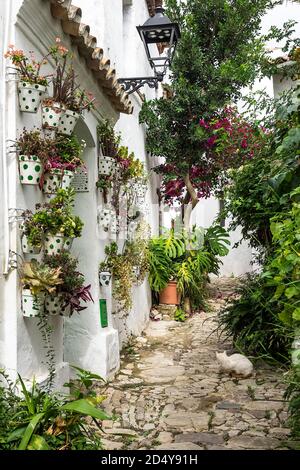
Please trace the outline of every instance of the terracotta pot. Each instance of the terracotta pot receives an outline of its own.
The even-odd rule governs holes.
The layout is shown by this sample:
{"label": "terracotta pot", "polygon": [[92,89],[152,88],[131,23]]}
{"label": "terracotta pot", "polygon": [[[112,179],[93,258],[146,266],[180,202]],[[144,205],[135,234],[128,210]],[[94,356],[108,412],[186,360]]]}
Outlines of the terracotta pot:
{"label": "terracotta pot", "polygon": [[180,298],[179,294],[177,290],[177,282],[175,281],[170,281],[166,287],[161,291],[159,296],[159,300],[161,304],[174,305],[178,305],[180,302]]}

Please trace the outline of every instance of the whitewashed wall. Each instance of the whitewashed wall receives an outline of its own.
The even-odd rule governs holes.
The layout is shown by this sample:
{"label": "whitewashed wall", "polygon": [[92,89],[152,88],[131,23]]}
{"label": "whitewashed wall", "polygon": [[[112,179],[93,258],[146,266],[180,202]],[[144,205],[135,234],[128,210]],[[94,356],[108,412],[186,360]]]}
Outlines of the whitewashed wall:
{"label": "whitewashed wall", "polygon": [[[90,192],[77,194],[74,212],[82,218],[85,224],[82,237],[74,241],[71,254],[79,257],[79,270],[85,275],[87,284],[91,284],[94,301],[79,316],[76,312],[70,319],[55,318],[51,320],[54,327],[53,342],[56,352],[57,386],[61,386],[69,376],[69,364],[74,364],[98,373],[104,377],[110,376],[119,368],[119,348],[131,334],[140,334],[148,321],[151,304],[151,296],[147,282],[133,290],[134,307],[124,322],[116,316],[112,317],[112,304],[111,291],[100,291],[98,279],[98,263],[104,260],[104,247],[112,241],[97,226],[97,209],[103,206],[102,195],[96,190],[97,172],[97,148],[96,127],[99,114],[91,112],[76,126],[75,133],[88,142],[84,157],[88,170]],[[16,156],[7,154],[4,150],[7,139],[14,139],[25,125],[28,129],[41,124],[40,110],[37,115],[19,113],[15,81],[10,76],[4,88],[1,103],[0,134],[2,147],[1,158],[0,183],[3,190],[0,207],[0,365],[19,373],[29,380],[34,374],[40,382],[46,378],[47,372],[42,342],[34,319],[23,319],[21,312],[20,286],[16,270],[11,271],[8,276],[3,276],[3,261],[6,256],[8,243],[11,250],[21,253],[17,223],[9,225],[9,239],[4,237],[8,228],[6,210],[10,208],[34,208],[35,203],[45,201],[45,196],[36,188],[19,184]],[[148,16],[145,0],[134,0],[133,5],[123,9],[123,0],[74,0],[74,5],[81,7],[83,13],[82,22],[90,25],[91,34],[97,37],[99,46],[103,48],[118,72],[118,77],[130,74],[151,74],[135,25],[145,22]],[[14,0],[7,2],[0,0],[1,10],[0,21],[7,24],[7,28],[1,28],[0,65],[8,44],[12,43],[26,51],[34,50],[37,56],[42,56],[58,35],[66,46],[72,49],[69,37],[63,33],[60,22],[52,18],[48,0]],[[73,48],[76,70],[81,86],[92,92],[100,105],[98,110],[102,118],[108,118],[117,123],[117,128],[122,134],[124,144],[129,146],[148,168],[149,164],[145,150],[145,129],[138,124],[138,114],[141,104],[140,97],[132,96],[135,109],[133,116],[120,115],[114,111],[106,96],[99,90],[97,82],[86,68],[84,59],[78,57],[77,50]],[[154,234],[158,231],[158,213],[155,188],[150,188],[147,195],[149,210],[148,218]],[[99,301],[102,297],[107,299],[109,326],[105,329],[100,327]],[[5,71],[5,63],[1,71],[1,79]],[[9,182],[6,192],[4,182]],[[152,183],[156,184],[156,179],[152,177]],[[8,2],[12,8],[9,12]]]}

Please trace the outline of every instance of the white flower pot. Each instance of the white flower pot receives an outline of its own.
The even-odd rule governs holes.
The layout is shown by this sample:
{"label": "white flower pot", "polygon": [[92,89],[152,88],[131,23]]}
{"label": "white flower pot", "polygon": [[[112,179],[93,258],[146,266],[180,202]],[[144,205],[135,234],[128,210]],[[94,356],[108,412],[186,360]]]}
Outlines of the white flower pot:
{"label": "white flower pot", "polygon": [[39,254],[41,251],[41,247],[36,247],[31,245],[28,241],[28,239],[24,232],[21,236],[21,240],[22,252],[25,254]]}
{"label": "white flower pot", "polygon": [[36,156],[32,155],[33,156],[21,155],[19,157],[19,168],[20,178],[21,184],[35,185],[39,184],[40,179],[43,171],[43,166],[40,159]]}
{"label": "white flower pot", "polygon": [[61,116],[65,111],[62,107],[61,109],[60,103],[54,103],[50,106],[42,106],[42,127],[50,129],[57,130],[59,126]]}
{"label": "white flower pot", "polygon": [[45,235],[44,250],[45,254],[51,255],[60,254],[63,249],[68,250],[71,248],[72,243],[73,239],[69,237],[65,237],[64,235],[60,233],[55,235],[48,234]]}
{"label": "white flower pot", "polygon": [[36,296],[32,295],[30,289],[23,289],[22,292],[22,312],[24,317],[35,317],[42,313],[44,309],[44,294],[40,294]]}
{"label": "white flower pot", "polygon": [[99,213],[98,220],[99,225],[106,231],[109,229],[112,222],[115,217],[115,212],[111,209],[103,208],[105,209],[101,209]]}
{"label": "white flower pot", "polygon": [[115,235],[119,233],[119,218],[116,216],[112,218],[110,225],[110,233],[113,235]]}
{"label": "white flower pot", "polygon": [[53,295],[46,295],[45,300],[45,313],[46,313],[52,316],[63,315],[64,310],[63,310],[62,306],[63,302],[63,298],[61,294],[55,294]]}
{"label": "white flower pot", "polygon": [[19,106],[21,112],[36,113],[40,104],[42,97],[46,90],[46,87],[41,85],[33,84],[23,81],[18,84]]}
{"label": "white flower pot", "polygon": [[99,174],[102,175],[110,175],[114,173],[116,164],[115,159],[111,157],[105,156],[100,156],[99,159]]}
{"label": "white flower pot", "polygon": [[133,266],[132,269],[132,273],[135,278],[138,278],[140,275],[140,270],[139,266]]}
{"label": "white flower pot", "polygon": [[61,189],[65,189],[69,188],[74,177],[74,172],[73,172],[69,170],[64,170],[63,172],[61,185]]}
{"label": "white flower pot", "polygon": [[106,271],[102,271],[100,272],[99,273],[99,280],[100,286],[104,287],[108,287],[110,284],[111,279],[112,275],[110,272]]}
{"label": "white flower pot", "polygon": [[58,189],[62,188],[63,171],[60,169],[51,169],[49,172],[45,173],[44,177],[43,188],[43,192],[46,194],[52,194],[56,193]]}
{"label": "white flower pot", "polygon": [[76,124],[80,116],[80,114],[74,111],[70,110],[65,110],[61,115],[59,124],[58,128],[58,132],[61,134],[68,135],[72,135]]}

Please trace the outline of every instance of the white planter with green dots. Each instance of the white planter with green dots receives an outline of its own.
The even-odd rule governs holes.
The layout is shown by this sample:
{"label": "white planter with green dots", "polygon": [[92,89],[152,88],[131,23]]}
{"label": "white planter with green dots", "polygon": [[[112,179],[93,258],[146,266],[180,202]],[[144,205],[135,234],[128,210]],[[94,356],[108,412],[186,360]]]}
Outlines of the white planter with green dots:
{"label": "white planter with green dots", "polygon": [[26,288],[22,289],[22,309],[23,317],[25,317],[29,318],[38,316],[41,312],[42,314],[44,310],[44,298],[45,300],[44,294],[40,294],[36,296],[35,296],[31,293],[30,289],[24,289]]}
{"label": "white planter with green dots", "polygon": [[41,247],[36,247],[31,245],[28,241],[28,239],[24,232],[21,235],[21,242],[22,250],[23,254],[39,254],[41,251]]}
{"label": "white planter with green dots", "polygon": [[44,250],[45,254],[51,255],[60,254],[63,249],[67,250],[71,249],[73,239],[69,237],[66,237],[62,234],[60,233],[55,235],[47,234],[46,233],[44,244]]}
{"label": "white planter with green dots", "polygon": [[51,169],[49,172],[45,173],[44,177],[43,188],[43,192],[46,194],[54,194],[62,187],[63,171],[64,170],[58,169]]}
{"label": "white planter with green dots", "polygon": [[80,116],[80,114],[74,111],[70,110],[65,110],[61,115],[59,124],[58,128],[58,132],[61,134],[68,135],[72,135],[76,124]]}
{"label": "white planter with green dots", "polygon": [[23,184],[34,185],[38,185],[43,171],[43,166],[40,159],[36,156],[32,155],[33,156],[21,155],[19,157],[19,166],[20,182]]}
{"label": "white planter with green dots", "polygon": [[60,122],[61,117],[65,111],[60,105],[60,103],[54,103],[50,106],[42,106],[42,124],[43,128],[51,129],[54,130],[58,130],[58,129]]}
{"label": "white planter with green dots", "polygon": [[64,170],[62,178],[61,188],[64,189],[65,189],[69,188],[74,177],[74,172],[73,172],[69,170]]}
{"label": "white planter with green dots", "polygon": [[19,107],[22,112],[36,113],[39,107],[42,98],[46,90],[46,87],[41,85],[36,84],[32,84],[27,82],[22,81],[18,85]]}
{"label": "white planter with green dots", "polygon": [[63,315],[64,311],[62,307],[63,303],[63,299],[62,294],[56,294],[54,295],[46,295],[45,300],[45,313],[52,316]]}

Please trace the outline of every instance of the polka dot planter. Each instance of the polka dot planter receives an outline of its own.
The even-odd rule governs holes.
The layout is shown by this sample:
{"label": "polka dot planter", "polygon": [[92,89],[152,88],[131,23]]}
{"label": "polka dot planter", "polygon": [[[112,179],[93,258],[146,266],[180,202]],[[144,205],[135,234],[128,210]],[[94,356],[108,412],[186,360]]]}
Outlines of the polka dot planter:
{"label": "polka dot planter", "polygon": [[59,295],[52,295],[54,296],[47,295],[45,298],[45,313],[46,313],[52,316],[63,315],[63,310],[62,306],[63,302],[63,299],[61,294],[57,294]]}
{"label": "polka dot planter", "polygon": [[31,84],[27,82],[20,82],[18,85],[19,107],[22,112],[36,113],[39,107],[42,97],[46,90],[46,87],[41,85],[35,84]]}
{"label": "polka dot planter", "polygon": [[31,245],[28,241],[28,240],[27,236],[23,233],[22,232],[21,238],[21,242],[22,250],[23,254],[39,254],[41,251],[41,247],[36,247]]}
{"label": "polka dot planter", "polygon": [[106,271],[101,271],[103,272],[99,272],[99,282],[101,287],[108,287],[110,284],[111,278],[112,276],[110,272]]}
{"label": "polka dot planter", "polygon": [[23,317],[31,318],[32,317],[36,317],[41,313],[43,313],[44,307],[44,295],[40,294],[36,296],[32,295],[30,289],[23,289],[22,292],[22,309]]}
{"label": "polka dot planter", "polygon": [[21,184],[38,185],[43,171],[43,167],[40,160],[37,156],[33,156],[19,155],[19,168],[20,180]]}
{"label": "polka dot planter", "polygon": [[64,170],[62,178],[61,187],[62,189],[66,189],[69,188],[74,177],[74,172],[73,172],[69,170]]}
{"label": "polka dot planter", "polygon": [[65,110],[61,115],[59,124],[58,128],[58,132],[61,134],[68,135],[72,135],[76,124],[80,116],[80,114],[75,112],[71,110]]}
{"label": "polka dot planter", "polygon": [[67,250],[71,249],[72,244],[73,240],[72,238],[66,237],[62,234],[50,235],[52,234],[46,234],[44,245],[44,250],[45,254],[51,255],[60,254],[63,249]]}
{"label": "polka dot planter", "polygon": [[111,157],[106,156],[103,156],[99,157],[99,174],[102,175],[110,175],[114,173],[115,169],[115,159]]}
{"label": "polka dot planter", "polygon": [[101,209],[100,213],[99,211],[98,221],[99,225],[106,231],[108,230],[112,221],[115,217],[115,213],[114,210],[110,209]]}
{"label": "polka dot planter", "polygon": [[42,124],[43,128],[58,130],[59,125],[60,123],[60,119],[64,112],[65,112],[63,108],[61,108],[59,103],[54,103],[50,106],[42,106]]}
{"label": "polka dot planter", "polygon": [[61,188],[62,184],[63,174],[62,170],[58,169],[53,169],[44,174],[43,192],[46,194],[52,194],[56,193],[59,188]]}

